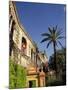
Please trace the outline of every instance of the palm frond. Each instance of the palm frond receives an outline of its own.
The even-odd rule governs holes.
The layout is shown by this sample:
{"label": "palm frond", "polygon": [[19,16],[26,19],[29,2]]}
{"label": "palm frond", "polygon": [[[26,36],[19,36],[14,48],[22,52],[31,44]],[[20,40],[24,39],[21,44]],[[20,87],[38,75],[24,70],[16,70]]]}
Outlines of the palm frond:
{"label": "palm frond", "polygon": [[50,34],[46,33],[44,33],[40,35],[45,36],[51,37],[50,36]]}
{"label": "palm frond", "polygon": [[60,36],[63,32],[60,30],[59,29],[56,33],[56,37]]}
{"label": "palm frond", "polygon": [[58,42],[63,49],[63,46],[59,40]]}
{"label": "palm frond", "polygon": [[45,38],[40,42],[42,43],[49,40],[49,38]]}
{"label": "palm frond", "polygon": [[64,38],[65,40],[65,37],[64,36],[61,36],[57,37],[57,39],[61,39]]}
{"label": "palm frond", "polygon": [[55,35],[56,34],[56,30],[54,26],[53,28],[53,35]]}
{"label": "palm frond", "polygon": [[51,27],[53,28],[48,27],[49,33],[44,33],[40,35],[44,36],[43,41],[42,39],[41,43],[47,41],[48,41],[47,48],[48,48],[51,43],[55,42],[55,44],[58,48],[58,44],[59,44],[63,47],[60,41],[60,39],[64,38],[66,37],[60,35],[64,32],[62,30],[58,29],[57,24],[55,27]]}
{"label": "palm frond", "polygon": [[50,27],[48,27],[49,32],[52,34],[52,31]]}
{"label": "palm frond", "polygon": [[52,40],[50,40],[47,45],[47,49],[49,46],[52,42]]}

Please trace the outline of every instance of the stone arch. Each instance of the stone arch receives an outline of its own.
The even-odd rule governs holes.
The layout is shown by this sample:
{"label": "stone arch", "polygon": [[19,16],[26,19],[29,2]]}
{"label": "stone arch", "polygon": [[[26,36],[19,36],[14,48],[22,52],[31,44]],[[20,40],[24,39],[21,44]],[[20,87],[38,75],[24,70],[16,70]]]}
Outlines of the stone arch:
{"label": "stone arch", "polygon": [[22,53],[26,54],[27,46],[27,42],[25,38],[26,37],[22,37],[22,41],[20,42],[22,42],[21,47]]}

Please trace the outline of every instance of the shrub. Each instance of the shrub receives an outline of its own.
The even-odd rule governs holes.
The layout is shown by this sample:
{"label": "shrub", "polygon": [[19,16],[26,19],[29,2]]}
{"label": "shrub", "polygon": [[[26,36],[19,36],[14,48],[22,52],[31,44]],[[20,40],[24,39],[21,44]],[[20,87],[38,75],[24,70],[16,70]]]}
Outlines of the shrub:
{"label": "shrub", "polygon": [[12,60],[10,60],[9,65],[9,88],[21,88],[26,87],[26,69],[23,67],[14,63]]}

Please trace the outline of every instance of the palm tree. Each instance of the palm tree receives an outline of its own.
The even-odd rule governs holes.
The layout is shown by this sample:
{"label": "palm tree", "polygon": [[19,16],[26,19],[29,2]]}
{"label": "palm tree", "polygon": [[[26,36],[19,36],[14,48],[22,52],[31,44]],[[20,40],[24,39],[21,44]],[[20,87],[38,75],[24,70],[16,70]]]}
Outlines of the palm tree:
{"label": "palm tree", "polygon": [[40,42],[42,43],[48,41],[47,45],[47,49],[51,43],[53,45],[54,53],[54,61],[55,67],[54,67],[56,71],[56,75],[57,77],[57,72],[56,59],[56,46],[58,46],[58,42],[62,47],[61,41],[60,43],[60,39],[64,38],[65,37],[60,35],[62,34],[61,30],[58,29],[57,24],[56,27],[51,27],[53,28],[48,27],[48,29],[49,33],[43,33],[42,36],[44,37],[42,41]]}

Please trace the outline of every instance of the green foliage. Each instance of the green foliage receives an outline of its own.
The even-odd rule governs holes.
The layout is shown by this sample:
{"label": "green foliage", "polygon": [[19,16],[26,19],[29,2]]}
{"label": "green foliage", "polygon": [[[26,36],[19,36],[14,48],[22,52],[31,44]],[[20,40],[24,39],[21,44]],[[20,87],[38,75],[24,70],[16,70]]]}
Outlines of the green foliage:
{"label": "green foliage", "polygon": [[[56,63],[58,67],[59,65],[59,68],[63,69],[63,65],[67,64],[66,63],[66,55],[65,51],[66,53],[65,48],[63,51],[63,47],[62,49],[56,51],[56,60],[57,58]],[[49,64],[49,68],[53,69],[54,61],[54,53],[51,57],[50,55]]]}
{"label": "green foliage", "polygon": [[[59,81],[54,80],[56,81],[51,80],[54,82],[49,81],[48,84],[53,85],[66,85],[66,48],[62,48],[62,49],[56,51],[56,61],[57,59],[56,63],[57,69],[57,73],[58,77],[57,75],[57,80],[61,80]],[[49,64],[49,68],[52,70],[54,67],[54,54],[50,57]]]}
{"label": "green foliage", "polygon": [[47,88],[49,86],[56,86],[65,85],[63,81],[62,83],[62,80],[58,79],[57,80],[55,75],[48,75],[48,79],[46,84]]}
{"label": "green foliage", "polygon": [[14,64],[10,59],[9,68],[9,86],[10,88],[14,88],[15,86],[15,72],[14,68]]}
{"label": "green foliage", "polygon": [[21,66],[16,64],[11,60],[10,59],[9,68],[9,88],[21,88],[26,87],[26,69]]}
{"label": "green foliage", "polygon": [[50,86],[60,86],[65,85],[62,81],[58,80],[52,80],[52,79],[48,81],[46,85],[47,87]]}
{"label": "green foliage", "polygon": [[18,65],[17,70],[17,86],[16,84],[17,88],[21,88],[26,87],[26,76],[25,78],[26,74],[26,70],[23,68],[21,68],[23,67]]}

